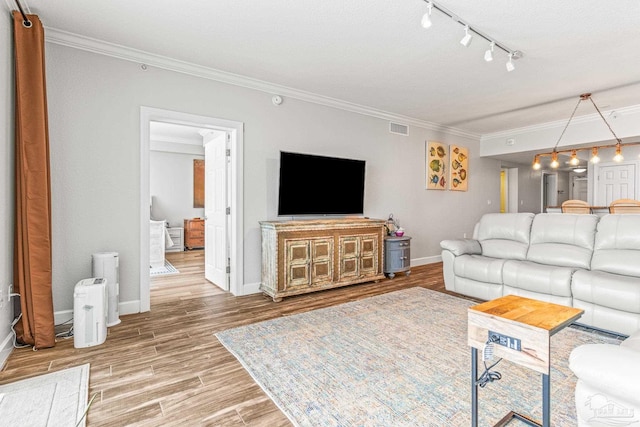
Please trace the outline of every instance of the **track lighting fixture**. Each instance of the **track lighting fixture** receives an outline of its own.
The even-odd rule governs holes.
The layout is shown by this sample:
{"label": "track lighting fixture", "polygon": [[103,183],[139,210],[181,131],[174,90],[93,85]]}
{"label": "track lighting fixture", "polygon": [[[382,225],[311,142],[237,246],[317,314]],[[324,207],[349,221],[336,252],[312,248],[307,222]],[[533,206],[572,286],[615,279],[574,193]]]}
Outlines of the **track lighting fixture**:
{"label": "track lighting fixture", "polygon": [[470,44],[472,40],[473,36],[470,34],[468,25],[465,25],[464,29],[465,33],[464,37],[460,40],[460,44],[461,44],[466,47],[468,47]]}
{"label": "track lighting fixture", "polygon": [[433,5],[433,3],[429,2],[427,2],[427,11],[423,16],[421,23],[422,27],[426,29],[431,27],[432,25],[431,16]]}
{"label": "track lighting fixture", "polygon": [[506,64],[506,68],[509,73],[515,69],[515,66],[513,62],[513,53],[510,53],[508,56],[508,60]]}
{"label": "track lighting fixture", "polygon": [[[570,153],[569,165],[576,166],[580,163],[576,152],[590,150],[591,154],[590,163],[595,164],[600,161],[599,150],[605,148],[615,148],[615,153],[613,160],[619,163],[624,159],[622,155],[622,146],[640,145],[640,142],[632,142],[623,144],[621,139],[619,139],[591,97],[590,93],[580,94],[580,98],[573,111],[569,119],[555,145],[552,152],[548,153],[540,153],[535,155],[532,168],[536,170],[540,169],[541,165],[540,161],[541,157],[550,156],[551,160],[550,167],[555,168],[559,167],[558,156],[559,153]],[[580,103],[588,99],[592,104],[604,122],[615,139],[616,143],[614,144],[563,150],[558,150],[557,148],[563,136],[575,114]],[[578,168],[574,168],[574,172],[578,172]]]}
{"label": "track lighting fixture", "polygon": [[493,54],[495,46],[495,42],[492,41],[489,46],[489,47],[485,52],[484,56],[484,60],[487,62],[491,62],[493,59]]}
{"label": "track lighting fixture", "polygon": [[503,44],[498,42],[493,38],[485,34],[481,31],[473,27],[463,20],[457,15],[431,0],[424,0],[427,4],[427,11],[423,16],[421,20],[422,27],[429,29],[432,25],[431,17],[433,8],[437,10],[451,19],[464,27],[465,35],[459,42],[464,46],[468,48],[475,34],[490,43],[489,48],[485,53],[484,57],[485,61],[489,62],[493,60],[495,48],[502,50],[509,56],[509,61],[506,66],[508,71],[513,71],[515,68],[513,61],[524,56],[521,51],[510,49]]}

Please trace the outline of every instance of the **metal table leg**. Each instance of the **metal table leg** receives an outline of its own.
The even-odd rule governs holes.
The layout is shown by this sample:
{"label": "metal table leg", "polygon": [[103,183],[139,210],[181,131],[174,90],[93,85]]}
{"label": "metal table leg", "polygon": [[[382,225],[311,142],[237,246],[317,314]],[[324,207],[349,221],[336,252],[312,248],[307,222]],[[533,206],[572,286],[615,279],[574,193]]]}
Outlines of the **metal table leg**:
{"label": "metal table leg", "polygon": [[477,369],[477,363],[478,351],[475,347],[471,347],[471,396],[472,412],[471,427],[478,427],[478,389],[477,380],[478,376]]}
{"label": "metal table leg", "polygon": [[542,418],[543,427],[550,427],[551,424],[550,421],[550,375],[546,374],[542,374],[542,386],[543,390],[542,407],[542,412],[543,420]]}

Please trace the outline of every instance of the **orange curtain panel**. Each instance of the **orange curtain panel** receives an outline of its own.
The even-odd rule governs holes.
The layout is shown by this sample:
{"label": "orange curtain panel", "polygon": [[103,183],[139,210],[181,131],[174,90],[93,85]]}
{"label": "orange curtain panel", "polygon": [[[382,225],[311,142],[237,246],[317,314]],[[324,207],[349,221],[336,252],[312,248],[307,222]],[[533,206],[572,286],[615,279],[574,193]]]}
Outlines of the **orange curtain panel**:
{"label": "orange curtain panel", "polygon": [[16,326],[17,339],[23,343],[31,345],[38,349],[55,346],[55,338],[52,293],[51,219],[50,172],[44,54],[44,32],[42,24],[36,15],[27,15],[32,24],[29,28],[23,25],[23,16],[14,10],[15,73],[16,91],[15,126],[15,203],[14,286],[20,295],[22,315],[21,320]]}

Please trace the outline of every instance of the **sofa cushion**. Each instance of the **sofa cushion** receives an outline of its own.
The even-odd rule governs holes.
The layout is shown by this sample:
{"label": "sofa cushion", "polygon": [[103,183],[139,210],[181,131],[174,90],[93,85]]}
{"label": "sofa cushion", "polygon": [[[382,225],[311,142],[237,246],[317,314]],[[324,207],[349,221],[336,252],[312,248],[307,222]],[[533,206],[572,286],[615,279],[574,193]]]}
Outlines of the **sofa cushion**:
{"label": "sofa cushion", "polygon": [[565,297],[571,297],[571,278],[576,268],[548,266],[526,261],[507,260],[504,264],[502,271],[503,281],[503,285],[534,292]]}
{"label": "sofa cushion", "polygon": [[498,284],[502,285],[502,267],[505,262],[504,259],[491,258],[479,255],[463,255],[455,258],[454,265],[454,270],[455,276],[474,280],[475,281]]}
{"label": "sofa cushion", "polygon": [[599,221],[593,257],[591,264],[591,269],[630,276],[640,277],[640,215],[630,214],[621,214],[617,215],[606,215]]}
{"label": "sofa cushion", "polygon": [[589,269],[593,253],[596,230],[599,218],[595,215],[573,214],[538,214],[533,221],[531,232],[530,245],[526,259],[537,263],[555,266],[573,267]]}
{"label": "sofa cushion", "polygon": [[506,213],[502,214],[494,213],[483,215],[479,223],[477,230],[477,239],[480,243],[482,247],[482,255],[493,258],[516,259],[525,259],[529,244],[529,240],[531,225],[534,217],[534,213]]}
{"label": "sofa cushion", "polygon": [[598,271],[591,271],[579,270],[574,273],[571,287],[574,300],[576,299],[602,306],[637,314],[640,313],[640,278],[636,277],[614,274]]}

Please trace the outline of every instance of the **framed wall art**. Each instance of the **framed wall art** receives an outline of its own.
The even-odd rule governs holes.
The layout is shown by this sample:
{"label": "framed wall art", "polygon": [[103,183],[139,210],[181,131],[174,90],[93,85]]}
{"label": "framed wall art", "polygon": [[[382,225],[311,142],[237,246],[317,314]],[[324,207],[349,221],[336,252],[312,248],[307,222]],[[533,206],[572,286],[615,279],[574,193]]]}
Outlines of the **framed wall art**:
{"label": "framed wall art", "polygon": [[447,187],[447,179],[448,181],[447,168],[449,167],[448,160],[448,153],[447,146],[439,142],[431,141],[426,142],[426,189],[441,190],[445,190]]}
{"label": "framed wall art", "polygon": [[450,173],[449,180],[449,189],[453,191],[467,191],[468,187],[468,175],[469,171],[468,166],[468,150],[467,148],[455,145],[450,145],[449,157],[450,161],[449,169]]}
{"label": "framed wall art", "polygon": [[204,200],[205,196],[204,191],[205,160],[199,159],[193,159],[193,177],[194,181],[193,192],[193,208],[204,208]]}

